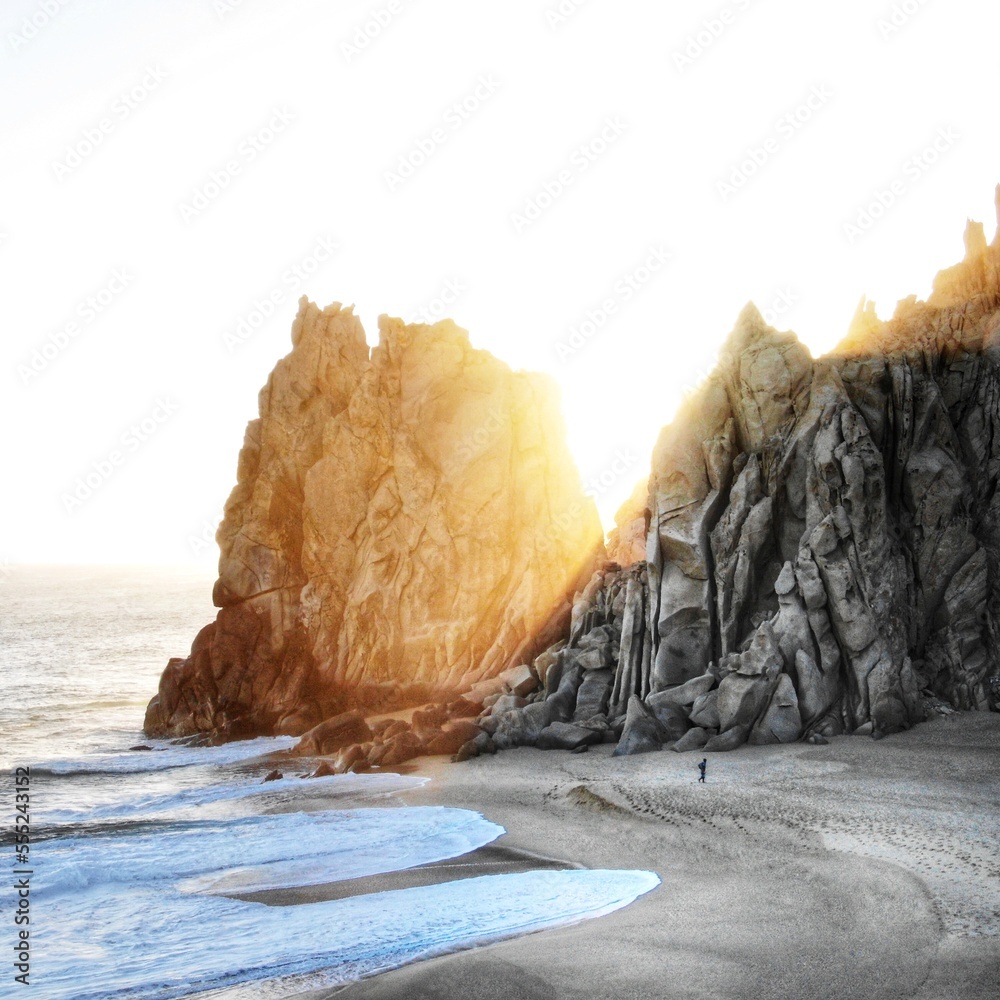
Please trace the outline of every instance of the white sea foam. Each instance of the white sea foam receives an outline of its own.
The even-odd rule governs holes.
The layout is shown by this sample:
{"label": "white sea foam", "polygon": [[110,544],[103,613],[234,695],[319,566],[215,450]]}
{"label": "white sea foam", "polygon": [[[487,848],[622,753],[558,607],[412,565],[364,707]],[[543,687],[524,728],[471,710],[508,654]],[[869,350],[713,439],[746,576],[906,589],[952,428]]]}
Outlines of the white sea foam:
{"label": "white sea foam", "polygon": [[202,818],[210,806],[231,804],[246,799],[256,800],[248,808],[253,809],[258,800],[268,806],[293,801],[297,804],[305,804],[311,799],[344,800],[348,803],[365,801],[420,787],[430,779],[422,777],[398,775],[389,771],[361,775],[350,773],[313,778],[287,777],[264,783],[257,778],[234,782],[193,787],[162,793],[114,795],[110,800],[90,806],[68,805],[62,808],[46,809],[44,803],[38,814],[45,824],[77,824],[153,818],[166,812],[179,819]]}
{"label": "white sea foam", "polygon": [[471,810],[437,807],[401,807],[263,815],[211,821],[172,821],[147,829],[51,839],[38,848],[35,863],[35,893],[40,899],[104,885],[127,886],[160,883],[189,892],[246,892],[269,888],[312,885],[398,870],[458,856],[492,842],[505,831]]}
{"label": "white sea foam", "polygon": [[222,765],[242,762],[270,753],[290,748],[298,742],[298,737],[282,736],[230,742],[217,746],[203,747],[182,745],[160,741],[151,741],[146,745],[153,746],[152,750],[92,754],[77,758],[52,760],[32,765],[34,769],[58,775],[87,774],[119,774],[138,773],[204,765]]}
{"label": "white sea foam", "polygon": [[37,974],[52,1000],[87,1000],[122,995],[149,1000],[169,1000],[203,990],[324,970],[323,980],[331,986],[437,954],[613,912],[660,884],[656,875],[644,871],[548,870],[468,879],[299,906],[272,907],[220,897],[202,897],[165,892],[156,886],[136,885],[126,892],[116,885],[93,886],[90,891],[67,898],[38,931]]}
{"label": "white sea foam", "polygon": [[659,882],[647,872],[543,871],[470,879],[312,904],[277,907],[231,899],[218,893],[315,884],[399,870],[464,854],[496,839],[504,829],[469,810],[441,807],[391,807],[309,813],[291,812],[218,821],[164,822],[151,830],[143,828],[46,840],[36,855],[33,898],[46,915],[35,932],[33,975],[53,1000],[121,996],[164,999],[269,979],[280,994],[283,978],[303,976],[332,985],[391,968],[422,957],[605,913],[627,904]]}
{"label": "white sea foam", "polygon": [[[251,759],[295,744],[291,737],[196,748],[147,739],[140,732],[144,709],[168,658],[188,648],[196,625],[211,619],[211,581],[165,571],[46,569],[18,571],[17,586],[8,585],[0,630],[6,692],[0,703],[0,762],[6,768],[30,763],[33,812],[31,962],[32,995],[61,1000],[123,996],[164,1000],[203,991],[255,1000],[331,985],[433,954],[609,912],[656,885],[656,876],[640,872],[540,872],[475,879],[298,906],[270,907],[217,894],[266,887],[303,885],[380,873],[456,856],[492,841],[502,829],[468,810],[398,808],[316,812],[321,799],[333,797],[346,807],[369,803],[369,796],[391,794],[420,780],[385,774],[259,783],[266,762]],[[72,837],[52,829],[60,823],[74,824]],[[153,751],[127,750],[142,741]]]}

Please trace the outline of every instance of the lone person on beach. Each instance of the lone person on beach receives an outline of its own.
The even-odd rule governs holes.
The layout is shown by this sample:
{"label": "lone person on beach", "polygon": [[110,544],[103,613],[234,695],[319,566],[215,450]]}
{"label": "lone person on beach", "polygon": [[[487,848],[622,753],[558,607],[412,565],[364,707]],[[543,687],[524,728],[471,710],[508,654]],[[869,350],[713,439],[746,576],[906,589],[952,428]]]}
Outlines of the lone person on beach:
{"label": "lone person on beach", "polygon": [[704,783],[706,778],[707,759],[703,758],[697,766],[700,772],[699,782]]}

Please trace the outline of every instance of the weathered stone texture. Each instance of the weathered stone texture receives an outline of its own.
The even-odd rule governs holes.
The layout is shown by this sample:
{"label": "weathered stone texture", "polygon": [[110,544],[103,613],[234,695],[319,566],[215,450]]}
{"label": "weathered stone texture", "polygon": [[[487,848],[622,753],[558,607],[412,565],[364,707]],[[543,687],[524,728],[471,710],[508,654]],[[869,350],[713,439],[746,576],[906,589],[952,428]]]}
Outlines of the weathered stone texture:
{"label": "weathered stone texture", "polygon": [[[260,415],[247,429],[235,486],[218,533],[221,555],[214,595],[220,614],[198,637],[187,660],[172,662],[146,715],[147,732],[174,735],[206,730],[224,736],[258,733],[301,733],[327,716],[353,706],[377,710],[440,696],[529,663],[569,626],[572,596],[604,554],[600,524],[568,452],[555,387],[545,376],[512,371],[490,354],[471,348],[466,333],[448,321],[420,327],[381,317],[379,346],[369,351],[359,319],[338,304],[321,310],[303,298],[292,331],[293,351],[277,365],[260,395]],[[533,687],[522,672],[517,690]]]}
{"label": "weathered stone texture", "polygon": [[[560,660],[584,665],[596,647],[611,653],[598,665],[614,672],[605,718],[618,723],[628,707],[620,753],[642,752],[676,740],[675,749],[729,750],[742,744],[786,742],[857,732],[880,736],[905,728],[946,703],[961,709],[998,709],[1000,700],[1000,233],[988,247],[980,225],[968,224],[965,261],[939,274],[928,302],[906,299],[884,324],[863,302],[845,340],[832,354],[814,361],[793,335],[770,329],[752,305],[746,306],[720,354],[720,365],[662,433],[654,451],[645,509],[634,495],[620,511],[610,550],[619,560],[600,569],[574,603],[573,623]],[[647,528],[644,552],[636,536],[641,525]],[[598,704],[588,688],[586,711]]]}

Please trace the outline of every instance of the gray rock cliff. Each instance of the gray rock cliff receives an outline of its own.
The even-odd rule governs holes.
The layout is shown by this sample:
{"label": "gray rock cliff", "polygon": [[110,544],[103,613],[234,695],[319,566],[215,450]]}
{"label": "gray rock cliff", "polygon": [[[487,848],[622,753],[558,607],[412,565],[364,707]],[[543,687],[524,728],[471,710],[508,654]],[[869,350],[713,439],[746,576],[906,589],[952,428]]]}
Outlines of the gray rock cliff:
{"label": "gray rock cliff", "polygon": [[[753,305],[745,307],[721,352],[718,368],[686,402],[656,443],[644,504],[633,497],[620,512],[608,549],[611,557],[576,598],[569,633],[545,657],[544,691],[522,715],[566,694],[561,679],[582,670],[588,706],[574,721],[620,735],[619,752],[639,752],[664,745],[709,751],[859,732],[880,737],[919,722],[933,708],[998,709],[1000,694],[1000,235],[988,246],[980,224],[968,223],[965,260],[938,275],[928,301],[907,299],[884,324],[863,301],[844,341],[830,355],[814,360],[793,334],[769,328]],[[518,722],[516,709],[509,717],[488,712],[480,721],[488,731],[504,734],[498,746],[533,742],[532,727]]]}
{"label": "gray rock cliff", "polygon": [[[410,327],[382,318],[379,346],[370,352],[351,310],[302,303],[293,331],[293,351],[273,371],[247,434],[222,527],[217,620],[197,635],[189,658],[170,661],[147,713],[146,730],[154,735],[304,733],[300,754],[338,754],[328,770],[389,766],[423,753],[455,753],[458,759],[521,745],[581,752],[597,742],[617,743],[618,756],[661,749],[718,751],[853,733],[884,737],[939,711],[1000,709],[1000,232],[988,246],[981,225],[968,223],[965,260],[939,274],[927,302],[905,299],[885,323],[864,300],[838,349],[815,360],[793,334],[769,328],[753,305],[746,306],[720,353],[719,365],[659,436],[647,483],[621,508],[605,552],[597,519],[566,449],[554,393],[542,377],[510,372],[450,323]],[[386,709],[434,701],[410,721],[363,719]]]}

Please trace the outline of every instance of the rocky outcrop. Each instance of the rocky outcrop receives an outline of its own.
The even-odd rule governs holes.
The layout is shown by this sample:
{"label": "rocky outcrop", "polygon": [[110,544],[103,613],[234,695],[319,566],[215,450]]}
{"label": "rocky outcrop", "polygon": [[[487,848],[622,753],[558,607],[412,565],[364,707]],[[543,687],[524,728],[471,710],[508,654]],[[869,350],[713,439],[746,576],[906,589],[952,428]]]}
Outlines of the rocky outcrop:
{"label": "rocky outcrop", "polygon": [[359,706],[370,712],[437,698],[443,702],[474,684],[531,661],[569,628],[572,597],[604,556],[600,523],[568,453],[555,388],[544,376],[512,371],[489,354],[471,347],[466,333],[449,322],[420,327],[381,317],[379,345],[370,352],[359,319],[338,304],[321,310],[303,298],[292,331],[293,351],[277,365],[259,397],[260,417],[248,424],[234,488],[218,533],[221,555],[214,599],[220,614],[196,637],[189,658],[170,660],[145,719],[150,735],[302,733],[325,719]]}
{"label": "rocky outcrop", "polygon": [[[145,719],[150,735],[304,733],[298,753],[327,756],[327,772],[392,766],[426,752],[471,756],[522,745],[581,752],[598,743],[618,743],[617,755],[660,749],[716,751],[855,733],[878,737],[906,728],[932,711],[1000,708],[1000,237],[988,246],[981,225],[968,224],[965,260],[938,275],[928,301],[904,300],[886,323],[863,300],[846,338],[835,351],[815,361],[793,335],[770,329],[750,304],[720,352],[720,365],[659,436],[648,481],[621,509],[604,555],[597,518],[568,456],[552,389],[541,377],[511,372],[449,323],[411,327],[383,318],[374,351],[351,311],[303,302],[293,330],[293,352],[279,363],[260,397],[260,418],[250,423],[220,535],[219,616],[196,637],[190,657],[170,661]],[[369,718],[375,712],[430,701],[411,721]]]}
{"label": "rocky outcrop", "polygon": [[[930,705],[983,710],[1000,708],[1000,233],[988,247],[980,224],[968,223],[965,260],[938,275],[929,301],[904,300],[885,324],[863,302],[844,342],[830,354],[815,361],[793,335],[769,328],[753,305],[747,305],[722,350],[718,367],[662,433],[655,449],[644,508],[633,498],[620,512],[609,549],[618,561],[604,564],[576,599],[566,641],[550,649],[544,699],[512,714],[545,713],[549,699],[561,698],[560,717],[574,711],[559,679],[580,672],[575,719],[587,727],[625,732],[618,753],[641,752],[664,745],[709,751],[858,732],[880,737],[920,721]],[[480,721],[531,742],[531,730],[506,713],[496,720],[491,712]]]}

